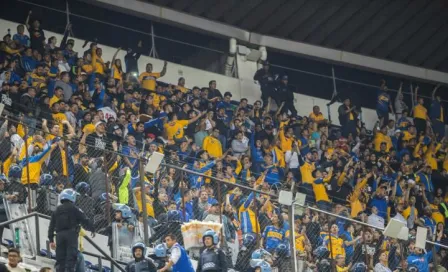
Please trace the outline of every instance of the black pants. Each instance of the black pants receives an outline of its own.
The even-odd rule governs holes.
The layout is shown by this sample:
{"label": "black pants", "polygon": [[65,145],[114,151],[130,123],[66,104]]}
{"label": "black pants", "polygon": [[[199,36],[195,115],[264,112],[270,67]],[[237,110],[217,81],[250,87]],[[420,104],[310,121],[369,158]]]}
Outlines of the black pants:
{"label": "black pants", "polygon": [[271,88],[264,86],[262,87],[261,88],[261,99],[263,103],[263,107],[267,107],[268,103],[268,99],[271,95]]}
{"label": "black pants", "polygon": [[74,272],[76,264],[78,248],[78,233],[75,229],[73,229],[58,232],[56,235],[56,272]]}
{"label": "black pants", "polygon": [[424,133],[426,133],[426,124],[427,124],[425,119],[415,118],[414,117],[414,122],[418,135],[421,135],[422,131]]}
{"label": "black pants", "polygon": [[348,134],[352,134],[352,135],[354,139],[357,135],[356,122],[355,120],[348,120],[342,127],[342,136],[346,138],[350,135]]}

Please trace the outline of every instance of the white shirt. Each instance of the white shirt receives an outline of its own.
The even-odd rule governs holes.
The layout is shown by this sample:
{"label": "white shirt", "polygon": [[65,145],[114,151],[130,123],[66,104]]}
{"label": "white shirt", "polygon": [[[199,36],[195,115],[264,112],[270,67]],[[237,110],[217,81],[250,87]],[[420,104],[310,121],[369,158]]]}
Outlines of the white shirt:
{"label": "white shirt", "polygon": [[13,268],[8,264],[6,264],[6,266],[10,272],[26,272],[26,269],[21,267],[20,268],[18,264],[17,266]]}
{"label": "white shirt", "polygon": [[381,264],[382,263],[377,263],[375,266],[373,271],[376,272],[391,272],[391,270],[387,267]]}
{"label": "white shirt", "polygon": [[372,213],[369,217],[368,215],[368,219],[367,223],[373,226],[381,228],[385,228],[384,227],[385,222],[383,217],[377,215]]}
{"label": "white shirt", "polygon": [[177,246],[173,246],[171,250],[170,260],[171,260],[173,264],[176,264],[180,258],[181,256],[181,252],[179,247]]}
{"label": "white shirt", "polygon": [[285,161],[288,165],[290,169],[295,169],[299,168],[299,161],[297,152],[292,152],[291,150],[287,150],[285,154]]}

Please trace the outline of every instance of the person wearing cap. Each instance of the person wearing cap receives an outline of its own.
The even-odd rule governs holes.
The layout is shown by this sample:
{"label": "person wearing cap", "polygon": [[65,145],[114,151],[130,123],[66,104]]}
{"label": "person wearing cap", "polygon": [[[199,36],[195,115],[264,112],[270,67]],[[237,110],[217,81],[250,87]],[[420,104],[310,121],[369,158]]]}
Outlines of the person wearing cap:
{"label": "person wearing cap", "polygon": [[99,121],[94,125],[95,129],[93,133],[90,131],[85,131],[81,139],[80,144],[85,145],[87,149],[87,154],[92,158],[97,158],[103,156],[104,150],[112,150],[112,142],[107,139],[106,130],[106,125],[103,121]]}
{"label": "person wearing cap", "polygon": [[288,82],[288,77],[287,75],[283,75],[280,80],[277,84],[274,91],[273,97],[277,105],[280,107],[283,105],[281,112],[286,113],[291,112],[291,116],[297,116],[297,111],[294,105],[294,95],[292,89],[289,87]]}
{"label": "person wearing cap", "polygon": [[260,84],[261,92],[261,100],[263,101],[263,105],[265,108],[268,104],[268,98],[270,97],[273,90],[275,86],[274,81],[274,77],[273,73],[269,70],[270,66],[268,61],[264,61],[262,65],[264,66],[256,72],[253,79],[259,83]]}

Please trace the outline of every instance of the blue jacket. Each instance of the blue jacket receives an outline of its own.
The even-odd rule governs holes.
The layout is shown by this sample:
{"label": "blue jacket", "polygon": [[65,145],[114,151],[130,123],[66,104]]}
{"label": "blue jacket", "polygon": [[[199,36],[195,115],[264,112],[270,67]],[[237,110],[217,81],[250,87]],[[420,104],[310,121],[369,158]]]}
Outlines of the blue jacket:
{"label": "blue jacket", "polygon": [[438,120],[444,119],[444,116],[441,116],[443,112],[442,111],[441,103],[437,100],[436,99],[432,101],[430,108],[429,115],[431,119],[440,119]]}
{"label": "blue jacket", "polygon": [[172,250],[175,248],[179,248],[181,255],[179,259],[176,264],[173,265],[172,270],[174,272],[195,272],[195,271],[192,264],[190,259],[189,258],[187,253],[184,248],[177,243],[172,247],[171,251]]}
{"label": "blue jacket", "polygon": [[409,265],[413,265],[417,267],[419,272],[429,272],[429,263],[431,259],[432,261],[432,251],[430,251],[425,254],[418,255],[414,254],[409,255],[407,259],[408,266]]}
{"label": "blue jacket", "polygon": [[22,65],[25,71],[30,72],[32,72],[36,67],[38,63],[37,60],[36,60],[32,57],[27,56],[23,56],[22,59]]}

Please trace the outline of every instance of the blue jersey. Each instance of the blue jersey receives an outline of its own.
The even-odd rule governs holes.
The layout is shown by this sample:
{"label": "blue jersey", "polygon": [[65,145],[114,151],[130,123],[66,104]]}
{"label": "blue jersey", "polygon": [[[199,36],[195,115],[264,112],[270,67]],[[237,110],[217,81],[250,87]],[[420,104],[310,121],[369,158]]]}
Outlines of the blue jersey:
{"label": "blue jersey", "polygon": [[380,91],[378,92],[377,101],[377,110],[384,112],[388,112],[389,111],[390,97],[386,92]]}
{"label": "blue jersey", "polygon": [[177,248],[179,249],[181,253],[180,257],[177,262],[177,263],[173,265],[172,270],[174,272],[195,272],[195,271],[192,264],[190,259],[184,248],[177,243],[171,248]]}
{"label": "blue jersey", "polygon": [[21,35],[17,33],[18,34],[14,34],[13,39],[14,41],[18,41],[19,44],[23,46],[28,47],[30,46],[30,38],[26,35]]}
{"label": "blue jersey", "polygon": [[[353,241],[353,237],[352,234],[346,231],[343,231],[342,235],[341,233],[341,238],[345,241],[349,242]],[[352,245],[348,246],[344,244],[345,251],[347,256],[352,256],[354,252],[354,245]]]}
{"label": "blue jersey", "polygon": [[409,255],[407,259],[407,261],[408,265],[412,265],[417,267],[419,272],[429,272],[429,263],[432,258],[432,251],[430,251],[425,254],[418,255],[414,254]]}
{"label": "blue jersey", "polygon": [[285,239],[285,231],[284,229],[280,229],[272,225],[266,227],[263,233],[263,237],[265,240],[265,248],[267,251],[271,251],[276,249],[279,244]]}

